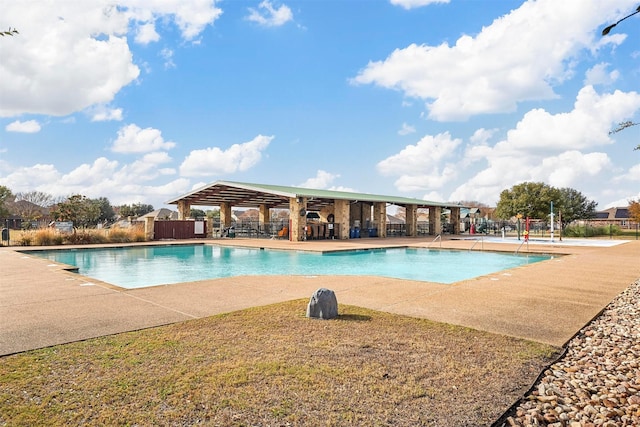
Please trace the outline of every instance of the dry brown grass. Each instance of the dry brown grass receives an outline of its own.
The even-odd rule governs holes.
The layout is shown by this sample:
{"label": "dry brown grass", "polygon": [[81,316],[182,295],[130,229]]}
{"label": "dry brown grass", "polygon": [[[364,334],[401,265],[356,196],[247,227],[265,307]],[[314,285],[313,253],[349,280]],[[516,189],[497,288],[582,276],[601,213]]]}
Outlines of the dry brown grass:
{"label": "dry brown grass", "polygon": [[80,229],[76,230],[72,233],[65,233],[49,228],[33,230],[10,230],[11,245],[24,246],[46,246],[76,244],[119,243],[142,242],[146,240],[144,228],[139,226],[127,228],[93,229]]}
{"label": "dry brown grass", "polygon": [[463,328],[349,306],[341,306],[339,318],[331,321],[311,320],[304,317],[306,301],[297,300],[187,322],[32,351],[0,359],[0,425],[122,425],[319,426],[479,426],[492,424],[532,383],[537,375],[556,353],[557,349],[549,346]]}

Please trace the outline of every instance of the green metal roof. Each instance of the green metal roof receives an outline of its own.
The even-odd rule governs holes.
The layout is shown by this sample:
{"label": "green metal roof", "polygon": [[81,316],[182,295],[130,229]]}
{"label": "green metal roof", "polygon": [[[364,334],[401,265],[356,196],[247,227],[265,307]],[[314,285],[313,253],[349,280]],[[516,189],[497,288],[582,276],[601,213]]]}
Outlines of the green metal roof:
{"label": "green metal roof", "polygon": [[413,205],[420,207],[450,207],[455,204],[428,201],[420,199],[362,193],[315,189],[287,186],[226,181],[217,181],[167,202],[169,204],[176,204],[183,199],[191,205],[208,206],[218,206],[225,201],[235,207],[255,207],[264,204],[272,208],[280,208],[289,209],[289,198],[307,197],[307,209],[312,210],[318,210],[322,207],[332,204],[334,200],[347,200],[351,202],[383,202],[400,206]]}

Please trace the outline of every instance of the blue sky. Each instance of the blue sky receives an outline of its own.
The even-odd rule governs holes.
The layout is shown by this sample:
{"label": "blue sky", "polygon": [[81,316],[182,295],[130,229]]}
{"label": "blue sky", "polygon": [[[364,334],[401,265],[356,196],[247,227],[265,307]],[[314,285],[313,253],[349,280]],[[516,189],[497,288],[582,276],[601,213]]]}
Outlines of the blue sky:
{"label": "blue sky", "polygon": [[113,204],[148,203],[162,208],[165,201],[219,179],[406,196],[435,201],[479,201],[493,206],[501,191],[523,181],[540,181],[559,187],[572,187],[599,203],[600,209],[640,198],[640,152],[632,149],[640,143],[640,125],[609,136],[609,131],[625,120],[640,122],[640,14],[627,19],[602,38],[602,28],[637,9],[638,0],[519,0],[385,0],[185,1],[177,0],[74,1],[0,0],[0,29],[17,28],[20,35],[0,38],[0,183],[15,192],[43,191],[59,198],[75,194],[108,198]]}

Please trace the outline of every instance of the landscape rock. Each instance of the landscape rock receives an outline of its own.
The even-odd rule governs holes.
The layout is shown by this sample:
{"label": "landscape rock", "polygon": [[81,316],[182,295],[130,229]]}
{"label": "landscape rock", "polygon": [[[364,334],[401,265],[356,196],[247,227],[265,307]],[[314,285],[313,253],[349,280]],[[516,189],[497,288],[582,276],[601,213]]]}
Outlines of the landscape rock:
{"label": "landscape rock", "polygon": [[338,305],[336,296],[334,291],[324,288],[318,288],[311,297],[307,309],[307,317],[323,319],[332,319],[338,316]]}
{"label": "landscape rock", "polygon": [[[637,369],[640,358],[640,346],[637,341],[640,336],[640,279],[613,300],[600,315],[584,328],[568,343],[565,355],[545,371],[531,392],[521,400],[514,413],[501,426],[523,427],[527,426],[597,427],[640,426],[640,374]],[[555,399],[562,405],[569,405],[565,408],[555,404]]]}

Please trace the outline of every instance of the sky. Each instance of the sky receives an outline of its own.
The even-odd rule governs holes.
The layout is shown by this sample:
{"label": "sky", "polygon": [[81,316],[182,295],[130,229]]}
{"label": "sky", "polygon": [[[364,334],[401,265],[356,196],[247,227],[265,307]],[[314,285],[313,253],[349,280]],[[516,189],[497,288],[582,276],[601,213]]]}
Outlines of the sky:
{"label": "sky", "polygon": [[576,189],[598,204],[598,209],[624,205],[640,196],[640,125],[610,134],[621,121],[640,122],[640,13],[624,21],[603,38],[601,29],[636,10],[639,0],[280,0],[56,0],[0,0],[0,30],[18,29],[19,35],[0,37],[0,182],[14,193],[40,191],[58,198],[79,194],[92,198],[107,197],[113,205],[144,203],[161,209],[166,201],[219,180],[306,187],[409,197],[441,202],[474,201],[495,206],[502,191],[527,180]]}

